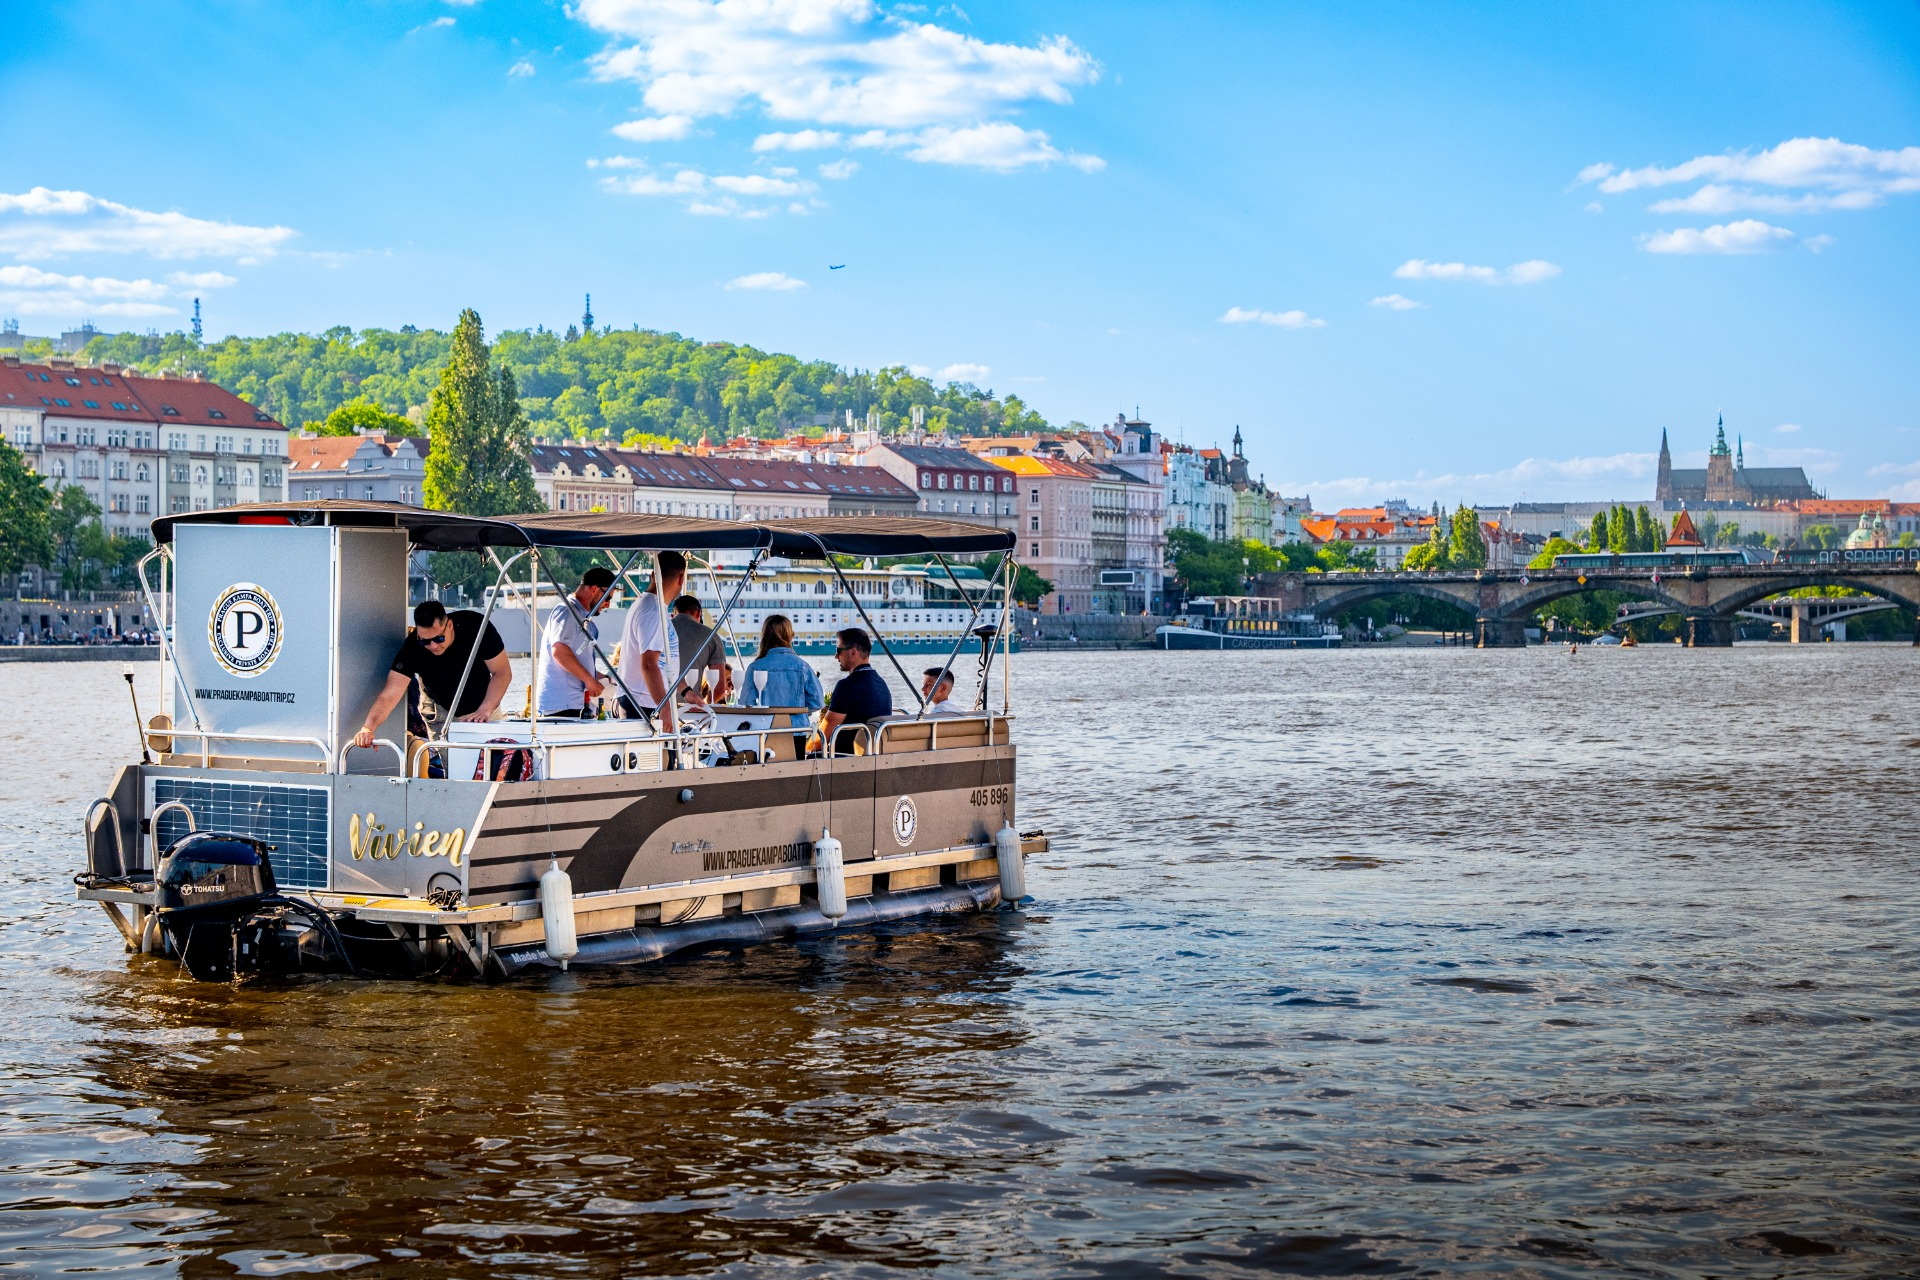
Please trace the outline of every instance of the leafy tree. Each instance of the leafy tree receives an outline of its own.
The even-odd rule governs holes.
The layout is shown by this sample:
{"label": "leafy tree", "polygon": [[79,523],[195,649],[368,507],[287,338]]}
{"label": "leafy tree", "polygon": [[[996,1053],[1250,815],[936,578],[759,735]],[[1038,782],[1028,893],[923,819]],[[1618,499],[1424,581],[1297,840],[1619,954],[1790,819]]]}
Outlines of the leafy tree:
{"label": "leafy tree", "polygon": [[16,575],[30,564],[50,564],[54,549],[51,520],[52,496],[37,476],[26,466],[22,455],[9,444],[0,440],[0,575]]}
{"label": "leafy tree", "polygon": [[1025,564],[1017,564],[1013,594],[1016,603],[1035,608],[1043,596],[1054,591],[1054,584]]}
{"label": "leafy tree", "polygon": [[1634,521],[1623,505],[1617,505],[1612,508],[1608,525],[1608,540],[1605,548],[1617,554],[1627,553],[1636,550]]}
{"label": "leafy tree", "polygon": [[1662,522],[1655,519],[1645,505],[1640,505],[1636,512],[1636,526],[1639,545],[1637,549],[1644,552],[1653,552],[1661,550],[1664,545],[1666,533]]}
{"label": "leafy tree", "polygon": [[1829,524],[1811,524],[1800,531],[1800,540],[1816,551],[1832,551],[1841,544],[1840,530]]}
{"label": "leafy tree", "polygon": [[1553,536],[1528,564],[1529,569],[1552,569],[1558,556],[1566,554],[1579,554],[1584,550],[1577,544],[1559,536]]}
{"label": "leafy tree", "polygon": [[410,419],[392,412],[365,397],[358,397],[333,410],[322,423],[306,423],[306,428],[328,436],[349,436],[363,431],[369,433],[379,432],[392,436],[419,436],[426,433]]}
{"label": "leafy tree", "polygon": [[1916,546],[1916,534],[1911,531],[1901,532],[1894,545],[1901,548],[1912,548]]}
{"label": "leafy tree", "polygon": [[[1357,547],[1352,543],[1335,539],[1319,548],[1316,555],[1319,569],[1323,571],[1350,570],[1370,570],[1377,567],[1377,549],[1373,547]],[[1270,555],[1271,551],[1260,544],[1249,542],[1250,551],[1255,548]]]}
{"label": "leafy tree", "polygon": [[1448,549],[1451,569],[1466,570],[1484,568],[1487,562],[1488,552],[1475,509],[1459,506],[1453,515]]}
{"label": "leafy tree", "polygon": [[1242,584],[1242,556],[1231,542],[1216,542],[1193,530],[1175,529],[1168,532],[1169,558],[1176,578],[1190,595],[1201,596],[1238,594]]}
{"label": "leafy tree", "polygon": [[1587,546],[1591,550],[1597,552],[1608,550],[1611,544],[1609,524],[1606,512],[1596,512],[1592,519]]}
{"label": "leafy tree", "polygon": [[1443,571],[1452,567],[1450,539],[1443,537],[1441,524],[1437,524],[1430,534],[1428,542],[1410,551],[1404,559],[1403,566],[1407,571]]}
{"label": "leafy tree", "polygon": [[425,466],[424,497],[429,508],[486,516],[538,510],[540,501],[532,476],[527,425],[511,370],[504,368],[494,375],[479,316],[470,309],[463,312],[455,332],[451,356],[430,403],[426,424],[433,443]]}
{"label": "leafy tree", "polygon": [[1738,545],[1740,540],[1740,527],[1738,523],[1730,521],[1723,524],[1718,524],[1712,543],[1714,545]]}

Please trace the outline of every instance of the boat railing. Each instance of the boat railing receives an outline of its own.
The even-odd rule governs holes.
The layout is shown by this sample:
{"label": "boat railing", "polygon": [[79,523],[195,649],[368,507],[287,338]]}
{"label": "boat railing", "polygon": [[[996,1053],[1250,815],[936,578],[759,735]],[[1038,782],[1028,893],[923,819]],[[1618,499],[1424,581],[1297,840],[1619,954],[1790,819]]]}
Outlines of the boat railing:
{"label": "boat railing", "polygon": [[[213,768],[211,741],[267,744],[311,748],[317,755],[323,766],[332,759],[328,744],[316,737],[272,735],[235,732],[219,732],[200,729],[171,726],[153,732],[157,735],[163,734],[167,739],[196,738],[200,741],[200,768]],[[169,750],[168,755],[180,754]]]}
{"label": "boat railing", "polygon": [[[771,763],[800,758],[769,748],[769,739],[794,738],[812,731],[809,725],[777,725],[760,728],[725,728],[715,724],[687,727],[671,732],[622,732],[610,726],[645,723],[626,720],[608,722],[609,732],[550,739],[475,741],[440,737],[413,739],[402,760],[408,776],[420,776],[424,755],[436,751],[484,752],[525,750],[535,755],[539,766],[536,776],[551,777],[554,751],[618,745],[627,748],[657,746],[673,752],[679,768],[694,768],[691,762],[717,755],[732,757],[743,753],[742,741],[751,741],[759,762]],[[823,743],[822,758],[882,754],[898,741],[897,750],[940,750],[943,729],[952,747],[1003,745],[1011,738],[1005,727],[1014,717],[1001,713],[979,713],[879,720],[871,724],[844,725]],[[855,749],[849,753],[836,749],[841,731],[854,734]],[[503,729],[528,722],[504,721],[498,724]],[[749,712],[754,708],[718,708],[722,711]],[[907,745],[908,740],[926,742],[925,747]]]}
{"label": "boat railing", "polygon": [[[407,764],[406,755],[402,748],[390,739],[375,738],[368,750],[385,748],[394,754],[397,765],[404,770]],[[336,772],[343,773],[347,772],[347,753],[359,745],[355,742],[349,739],[341,748],[337,761]]]}

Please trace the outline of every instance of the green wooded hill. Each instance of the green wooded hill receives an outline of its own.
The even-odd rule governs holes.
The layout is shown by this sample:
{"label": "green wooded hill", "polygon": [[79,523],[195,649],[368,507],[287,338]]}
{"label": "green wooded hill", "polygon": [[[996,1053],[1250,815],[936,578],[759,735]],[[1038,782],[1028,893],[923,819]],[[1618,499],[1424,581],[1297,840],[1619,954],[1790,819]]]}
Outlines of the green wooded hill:
{"label": "green wooded hill", "polygon": [[[840,425],[849,409],[862,423],[872,409],[886,430],[908,423],[913,407],[924,407],[929,430],[997,434],[1045,430],[1048,423],[1019,400],[962,382],[937,386],[899,366],[865,372],[726,342],[709,342],[637,328],[560,334],[543,329],[502,331],[493,337],[493,360],[512,370],[533,435],[541,439],[581,438],[644,443],[647,436],[681,441],[742,435],[777,436],[807,430],[821,414]],[[184,333],[96,336],[82,354],[90,363],[115,362],[145,371],[199,372],[295,427],[323,421],[343,405],[366,404],[419,421],[449,356],[451,333],[405,326],[398,330],[333,328],[319,335],[285,333],[264,337],[231,337],[203,345]]]}

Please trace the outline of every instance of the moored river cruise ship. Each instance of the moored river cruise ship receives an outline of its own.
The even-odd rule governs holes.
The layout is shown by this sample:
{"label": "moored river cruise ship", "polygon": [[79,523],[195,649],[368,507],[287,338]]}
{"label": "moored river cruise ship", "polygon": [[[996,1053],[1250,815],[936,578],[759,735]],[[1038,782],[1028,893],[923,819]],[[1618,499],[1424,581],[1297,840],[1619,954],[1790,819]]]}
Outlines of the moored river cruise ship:
{"label": "moored river cruise ship", "polygon": [[[382,503],[337,500],[231,508],[161,517],[141,578],[164,632],[159,713],[137,726],[142,753],[86,811],[79,899],[100,904],[133,951],[174,957],[195,978],[218,980],[295,971],[506,978],[533,968],[646,962],[693,947],[727,946],[888,921],[994,909],[1025,897],[1024,858],[1046,848],[1043,834],[1019,835],[1008,657],[1012,534],[974,525],[924,519],[826,518],[755,524],[643,515],[553,512],[482,519]],[[669,730],[648,719],[497,718],[476,724],[439,717],[410,737],[404,707],[395,707],[366,750],[353,742],[406,635],[407,558],[417,550],[480,552],[497,574],[485,616],[541,600],[560,551],[578,574],[583,558],[597,559],[627,583],[663,550],[706,557],[715,621],[725,631],[769,563],[781,574],[829,575],[877,642],[873,661],[918,688],[892,657],[886,619],[843,562],[920,555],[947,578],[967,624],[949,627],[948,667],[974,672],[970,711],[957,714],[915,704],[821,741],[800,708],[719,706],[690,710]],[[1001,552],[992,577],[964,574],[948,557]],[[594,664],[628,694],[598,639]]]}

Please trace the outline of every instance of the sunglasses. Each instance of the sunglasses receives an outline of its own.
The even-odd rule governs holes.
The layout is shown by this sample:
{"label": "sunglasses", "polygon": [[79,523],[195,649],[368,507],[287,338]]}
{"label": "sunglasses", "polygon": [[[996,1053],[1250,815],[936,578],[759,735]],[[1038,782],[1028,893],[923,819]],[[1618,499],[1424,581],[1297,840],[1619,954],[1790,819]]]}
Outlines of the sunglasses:
{"label": "sunglasses", "polygon": [[432,637],[419,637],[422,644],[430,646],[440,646],[449,642],[452,637],[450,629],[447,633]]}

